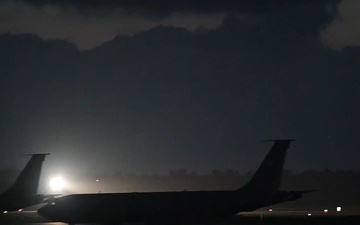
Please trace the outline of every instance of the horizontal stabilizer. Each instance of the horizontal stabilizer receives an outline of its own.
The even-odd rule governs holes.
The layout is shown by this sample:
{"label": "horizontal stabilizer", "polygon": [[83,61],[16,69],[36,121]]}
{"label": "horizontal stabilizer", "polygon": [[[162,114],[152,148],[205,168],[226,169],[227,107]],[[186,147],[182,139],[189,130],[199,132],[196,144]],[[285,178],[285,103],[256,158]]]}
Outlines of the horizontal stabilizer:
{"label": "horizontal stabilizer", "polygon": [[295,139],[268,139],[263,141],[272,142],[279,142],[277,141],[290,142],[295,141]]}
{"label": "horizontal stabilizer", "polygon": [[284,199],[287,201],[292,201],[296,200],[300,198],[305,194],[316,191],[317,190],[302,190],[298,191],[281,191],[278,193],[284,193]]}

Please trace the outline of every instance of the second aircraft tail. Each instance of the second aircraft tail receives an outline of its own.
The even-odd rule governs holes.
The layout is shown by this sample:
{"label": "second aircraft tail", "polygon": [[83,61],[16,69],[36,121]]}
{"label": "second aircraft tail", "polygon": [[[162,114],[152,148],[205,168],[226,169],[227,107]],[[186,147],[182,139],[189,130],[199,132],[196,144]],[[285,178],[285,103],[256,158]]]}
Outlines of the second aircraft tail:
{"label": "second aircraft tail", "polygon": [[285,159],[286,155],[286,150],[289,148],[290,144],[295,139],[287,139],[283,140],[268,140],[271,141],[275,141],[269,152],[252,178],[242,189],[249,190],[254,193],[258,193],[260,195],[269,195],[275,193],[279,188],[281,182],[284,164]]}
{"label": "second aircraft tail", "polygon": [[17,193],[23,195],[35,195],[37,191],[43,162],[45,159],[46,155],[49,155],[46,153],[44,154],[32,154],[32,157],[20,174],[13,185],[10,188],[7,192],[9,194],[13,194]]}

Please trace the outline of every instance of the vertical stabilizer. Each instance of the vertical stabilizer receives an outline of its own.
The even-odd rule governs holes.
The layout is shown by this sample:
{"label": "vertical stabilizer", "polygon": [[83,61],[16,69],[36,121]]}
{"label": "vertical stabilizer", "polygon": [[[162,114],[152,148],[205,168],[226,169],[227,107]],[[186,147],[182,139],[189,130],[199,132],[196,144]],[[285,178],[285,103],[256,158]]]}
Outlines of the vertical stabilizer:
{"label": "vertical stabilizer", "polygon": [[47,153],[43,154],[31,154],[32,156],[30,160],[20,174],[14,184],[7,192],[8,194],[35,195],[37,191],[43,162],[45,159],[46,155],[50,155]]}
{"label": "vertical stabilizer", "polygon": [[292,139],[288,139],[284,140],[268,140],[271,141],[275,141],[269,152],[252,178],[244,187],[244,189],[248,189],[255,193],[262,195],[272,194],[278,190],[280,185],[283,171],[284,163],[286,155],[286,151],[289,147],[291,142],[295,140]]}

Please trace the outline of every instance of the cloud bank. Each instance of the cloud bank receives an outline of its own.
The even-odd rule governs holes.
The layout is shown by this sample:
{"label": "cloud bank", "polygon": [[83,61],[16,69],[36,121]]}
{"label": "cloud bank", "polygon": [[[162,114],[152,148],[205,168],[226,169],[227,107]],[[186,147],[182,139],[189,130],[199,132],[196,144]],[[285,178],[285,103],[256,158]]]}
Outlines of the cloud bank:
{"label": "cloud bank", "polygon": [[15,34],[28,33],[35,34],[44,39],[59,39],[66,40],[75,44],[82,50],[89,49],[96,47],[107,41],[111,40],[117,35],[132,35],[161,25],[179,27],[193,31],[198,28],[209,29],[213,29],[221,26],[223,18],[225,17],[225,13],[216,13],[208,14],[204,13],[182,12],[173,12],[162,18],[151,17],[137,13],[129,13],[120,8],[113,9],[107,8],[98,9],[92,8],[85,9],[81,14],[77,9],[72,6],[64,7],[58,5],[50,4],[37,6],[32,4],[21,2],[10,2],[0,5],[0,13],[2,16],[0,23],[0,33],[8,33]]}
{"label": "cloud bank", "polygon": [[42,0],[26,0],[22,1],[3,1],[0,5],[0,34],[8,33],[13,34],[29,33],[37,35],[44,39],[59,39],[68,41],[74,43],[82,50],[90,49],[99,46],[103,43],[111,40],[118,35],[133,35],[139,32],[145,31],[158,26],[170,26],[184,28],[190,31],[193,31],[199,28],[204,29],[215,29],[221,26],[225,17],[230,15],[240,16],[246,14],[255,14],[263,11],[301,5],[314,2],[310,0],[305,1],[295,0],[291,1],[279,0],[275,0],[270,2],[266,0],[255,0],[251,1],[239,0],[231,0],[217,1],[213,0],[181,1],[174,1],[156,0],[152,1],[138,0],[108,0],[100,1],[92,0],[82,1],[50,0],[46,1]]}
{"label": "cloud bank", "polygon": [[338,13],[334,20],[321,32],[320,37],[324,44],[332,49],[337,50],[342,50],[347,47],[360,47],[360,1],[356,0],[343,0],[338,4],[337,9]]}

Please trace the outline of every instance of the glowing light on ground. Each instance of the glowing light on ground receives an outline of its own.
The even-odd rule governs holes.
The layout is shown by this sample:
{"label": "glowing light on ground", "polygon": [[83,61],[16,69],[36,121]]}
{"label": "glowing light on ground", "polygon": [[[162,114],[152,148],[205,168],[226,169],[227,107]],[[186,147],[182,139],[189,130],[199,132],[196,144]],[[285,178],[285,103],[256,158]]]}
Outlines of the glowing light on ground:
{"label": "glowing light on ground", "polygon": [[64,183],[65,185],[63,178],[61,177],[56,177],[52,179],[51,179],[50,183],[50,187],[52,191],[61,191],[64,187]]}

